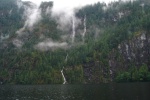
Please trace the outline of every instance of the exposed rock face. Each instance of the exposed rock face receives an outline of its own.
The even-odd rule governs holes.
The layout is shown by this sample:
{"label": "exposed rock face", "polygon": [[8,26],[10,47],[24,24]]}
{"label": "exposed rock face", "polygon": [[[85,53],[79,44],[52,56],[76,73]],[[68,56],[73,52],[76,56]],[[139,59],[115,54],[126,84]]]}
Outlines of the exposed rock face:
{"label": "exposed rock face", "polygon": [[88,64],[83,66],[84,72],[84,83],[86,84],[99,83],[101,82],[100,77],[101,75],[102,77],[100,70],[99,64],[97,61],[97,64],[95,63],[96,64],[92,63]]}
{"label": "exposed rock face", "polygon": [[111,69],[110,71],[107,65],[103,65],[102,62],[104,61],[99,60],[101,61],[96,60],[98,61],[94,61],[88,62],[88,63],[83,65],[84,79],[84,83],[87,84],[96,84],[103,83],[107,83],[110,81],[110,77],[109,79],[111,72],[112,74]]}
{"label": "exposed rock face", "polygon": [[136,36],[132,39],[124,42],[119,45],[117,49],[118,50],[114,50],[110,53],[109,58],[109,63],[110,69],[112,73],[111,74],[111,78],[113,79],[116,73],[116,72],[121,71],[125,71],[129,69],[129,68],[134,66],[138,68],[139,67],[143,65],[144,64],[146,64],[150,69],[150,36],[148,32],[140,32],[140,34]]}
{"label": "exposed rock face", "polygon": [[101,64],[100,61],[96,61],[88,63],[89,64],[84,64],[83,68],[84,74],[84,78],[85,84],[97,83],[106,82],[114,81],[115,78],[118,72],[125,71],[127,71],[133,67],[139,68],[144,64],[146,64],[149,68],[150,70],[150,36],[148,32],[139,32],[135,37],[129,40],[127,40],[118,45],[118,48],[112,50],[108,56],[108,63],[109,67],[106,66]]}

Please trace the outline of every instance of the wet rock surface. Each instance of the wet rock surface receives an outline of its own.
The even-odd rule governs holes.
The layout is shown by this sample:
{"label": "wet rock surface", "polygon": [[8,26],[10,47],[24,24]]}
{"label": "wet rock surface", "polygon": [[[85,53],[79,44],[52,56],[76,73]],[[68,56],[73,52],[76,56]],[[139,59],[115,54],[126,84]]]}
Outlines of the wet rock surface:
{"label": "wet rock surface", "polygon": [[132,39],[127,41],[122,42],[124,43],[119,44],[117,49],[116,50],[112,50],[112,51],[109,56],[109,62],[110,70],[112,70],[113,74],[111,77],[111,78],[115,78],[114,77],[117,71],[122,71],[122,70],[126,71],[132,67],[134,66],[138,68],[144,64],[146,64],[150,69],[150,36],[148,32],[141,32],[141,33]]}

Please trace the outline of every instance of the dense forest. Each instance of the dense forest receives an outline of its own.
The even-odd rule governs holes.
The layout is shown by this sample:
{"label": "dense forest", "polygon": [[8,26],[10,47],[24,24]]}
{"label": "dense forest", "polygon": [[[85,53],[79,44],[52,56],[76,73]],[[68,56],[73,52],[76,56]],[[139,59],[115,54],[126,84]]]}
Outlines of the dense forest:
{"label": "dense forest", "polygon": [[[80,21],[78,24],[76,20],[71,19],[69,26],[62,30],[57,20],[58,16],[53,17],[52,12],[53,6],[55,2],[42,2],[38,9],[39,13],[39,20],[35,23],[30,23],[33,21],[33,17],[29,18],[27,14],[32,15],[30,11],[33,10],[37,11],[34,4],[30,2],[24,2],[20,0],[0,0],[0,71],[0,80],[1,84],[62,84],[64,81],[61,71],[63,70],[66,80],[68,84],[84,84],[116,82],[125,82],[150,81],[150,1],[148,0],[121,1],[109,3],[108,5],[99,2],[91,5],[87,5],[79,9],[76,9],[74,17]],[[73,23],[77,23],[76,27]]]}

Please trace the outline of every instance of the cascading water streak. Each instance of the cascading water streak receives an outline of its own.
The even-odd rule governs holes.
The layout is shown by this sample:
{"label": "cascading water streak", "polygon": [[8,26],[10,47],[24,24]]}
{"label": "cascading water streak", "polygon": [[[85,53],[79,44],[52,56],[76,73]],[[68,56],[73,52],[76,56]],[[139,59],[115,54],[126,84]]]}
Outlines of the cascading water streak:
{"label": "cascading water streak", "polygon": [[69,61],[68,60],[68,53],[65,59],[65,62]]}
{"label": "cascading water streak", "polygon": [[86,32],[87,31],[86,26],[86,14],[84,17],[84,24],[83,22],[84,26],[84,32],[82,34],[82,38],[84,43],[85,39],[84,40]]}
{"label": "cascading water streak", "polygon": [[63,84],[67,84],[65,83],[67,82],[63,72],[64,66],[63,69],[61,71],[62,76],[64,81]]}
{"label": "cascading water streak", "polygon": [[72,43],[74,43],[76,31],[75,33],[75,20],[73,16],[72,18]]}
{"label": "cascading water streak", "polygon": [[[63,72],[64,68],[63,66],[63,69],[61,71],[62,76],[64,81],[63,84],[66,84],[67,82]],[[65,62],[67,62],[68,58],[68,52],[65,59]]]}

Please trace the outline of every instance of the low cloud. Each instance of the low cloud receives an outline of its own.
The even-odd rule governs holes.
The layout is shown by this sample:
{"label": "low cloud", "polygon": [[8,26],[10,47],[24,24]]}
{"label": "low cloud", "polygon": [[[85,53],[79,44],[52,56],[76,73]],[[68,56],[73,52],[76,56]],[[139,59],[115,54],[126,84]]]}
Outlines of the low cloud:
{"label": "low cloud", "polygon": [[41,15],[41,9],[39,8],[40,7],[30,2],[26,3],[28,4],[20,3],[21,2],[17,3],[18,7],[23,7],[24,9],[24,15],[22,16],[24,20],[25,18],[25,22],[23,27],[16,32],[19,36],[22,35],[24,30],[27,29],[32,30],[32,29],[34,25],[34,24],[38,23],[41,19],[42,18]]}
{"label": "low cloud", "polygon": [[44,41],[37,44],[37,46],[36,44],[34,48],[38,50],[43,51],[54,50],[59,48],[64,49],[68,48],[68,44],[65,42],[60,43],[62,42],[55,42],[49,39],[48,39]]}
{"label": "low cloud", "polygon": [[17,48],[21,48],[22,47],[24,43],[20,40],[18,39],[14,39],[13,41],[13,45],[17,47]]}

